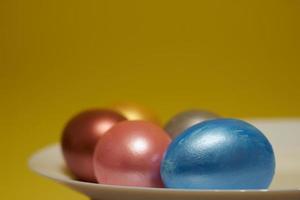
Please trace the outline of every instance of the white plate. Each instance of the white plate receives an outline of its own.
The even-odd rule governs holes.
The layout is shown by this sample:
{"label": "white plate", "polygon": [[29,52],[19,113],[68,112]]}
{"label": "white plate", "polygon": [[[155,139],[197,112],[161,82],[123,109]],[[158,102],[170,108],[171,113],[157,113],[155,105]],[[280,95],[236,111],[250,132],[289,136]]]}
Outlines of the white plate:
{"label": "white plate", "polygon": [[276,161],[276,172],[271,187],[267,190],[192,190],[176,189],[131,187],[115,186],[83,182],[72,179],[68,174],[66,168],[61,152],[60,146],[57,144],[44,148],[33,155],[29,161],[29,165],[32,170],[40,174],[70,187],[82,193],[95,200],[145,200],[165,200],[169,199],[176,200],[194,200],[198,199],[205,200],[235,200],[239,199],[248,200],[265,200],[269,199],[276,200],[300,200],[300,119],[290,119],[264,120],[247,120],[264,132],[271,142],[275,151]]}

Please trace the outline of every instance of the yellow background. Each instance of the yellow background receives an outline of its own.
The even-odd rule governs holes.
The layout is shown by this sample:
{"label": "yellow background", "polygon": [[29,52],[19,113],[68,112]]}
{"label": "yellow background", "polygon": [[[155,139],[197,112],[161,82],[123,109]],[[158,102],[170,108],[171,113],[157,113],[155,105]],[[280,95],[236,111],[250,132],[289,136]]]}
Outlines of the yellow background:
{"label": "yellow background", "polygon": [[65,0],[0,0],[0,106],[1,137],[0,152],[1,159],[0,170],[1,181],[0,194],[2,199],[86,199],[79,194],[29,172],[26,162],[32,152],[50,143],[58,141],[61,129],[70,116],[84,108],[108,105],[113,102],[127,100],[138,102],[156,110],[165,120],[178,111],[192,107],[206,108],[231,117],[279,117],[300,115],[300,58],[300,1],[292,0],[218,0],[146,1],[87,0],[83,1]]}

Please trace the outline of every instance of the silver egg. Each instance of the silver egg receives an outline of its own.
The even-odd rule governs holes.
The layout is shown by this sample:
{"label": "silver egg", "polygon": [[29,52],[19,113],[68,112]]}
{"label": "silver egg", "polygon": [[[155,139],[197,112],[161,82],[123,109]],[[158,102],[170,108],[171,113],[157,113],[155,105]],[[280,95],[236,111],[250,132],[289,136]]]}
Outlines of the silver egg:
{"label": "silver egg", "polygon": [[206,120],[213,119],[221,117],[220,116],[212,112],[206,111],[207,110],[202,110],[192,109],[194,110],[189,110],[181,112],[176,115],[167,122],[165,126],[165,130],[168,132],[171,137],[171,138],[175,138],[185,130],[190,127],[196,124]]}

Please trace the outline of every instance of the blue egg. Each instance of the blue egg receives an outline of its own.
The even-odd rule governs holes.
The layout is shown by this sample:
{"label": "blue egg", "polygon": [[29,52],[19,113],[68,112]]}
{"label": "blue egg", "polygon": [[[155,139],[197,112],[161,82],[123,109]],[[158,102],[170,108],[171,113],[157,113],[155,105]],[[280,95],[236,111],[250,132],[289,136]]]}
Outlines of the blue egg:
{"label": "blue egg", "polygon": [[274,153],[271,144],[261,131],[250,124],[241,120],[233,119],[215,119],[202,122],[195,125],[186,130],[173,141],[168,148],[161,163],[161,177],[166,187],[171,188],[200,189],[266,189],[271,184],[275,169],[275,162]]}

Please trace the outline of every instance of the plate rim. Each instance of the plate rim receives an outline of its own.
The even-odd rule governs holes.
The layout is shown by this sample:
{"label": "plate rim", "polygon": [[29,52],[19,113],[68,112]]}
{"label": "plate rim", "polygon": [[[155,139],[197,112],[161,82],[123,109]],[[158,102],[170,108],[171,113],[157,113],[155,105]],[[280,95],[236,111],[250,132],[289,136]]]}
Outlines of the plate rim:
{"label": "plate rim", "polygon": [[72,179],[63,179],[58,177],[54,177],[44,172],[37,167],[34,166],[34,162],[36,161],[38,156],[48,150],[57,148],[61,150],[60,143],[53,143],[42,148],[34,152],[30,157],[28,161],[28,166],[30,170],[44,177],[48,178],[57,182],[73,185],[83,185],[93,187],[98,187],[102,189],[107,189],[124,190],[129,191],[127,190],[136,191],[151,192],[170,193],[168,192],[177,193],[199,193],[203,194],[207,193],[211,194],[212,193],[230,193],[234,194],[234,193],[238,194],[243,193],[280,193],[285,192],[289,193],[293,192],[300,193],[300,188],[288,189],[256,189],[258,190],[253,189],[247,190],[248,189],[226,190],[216,189],[210,190],[204,189],[206,190],[196,189],[186,189],[164,188],[154,188],[146,187],[128,186],[112,185],[97,183],[86,182]]}

